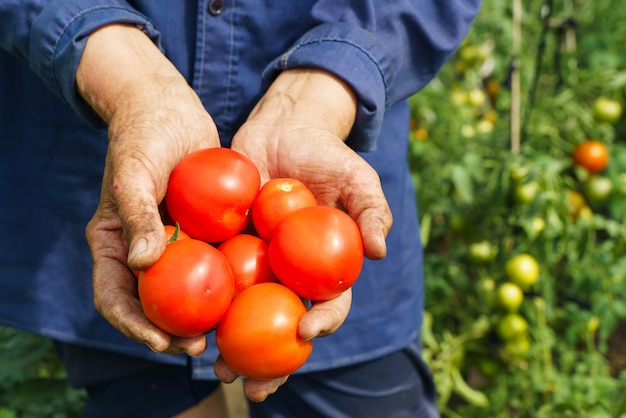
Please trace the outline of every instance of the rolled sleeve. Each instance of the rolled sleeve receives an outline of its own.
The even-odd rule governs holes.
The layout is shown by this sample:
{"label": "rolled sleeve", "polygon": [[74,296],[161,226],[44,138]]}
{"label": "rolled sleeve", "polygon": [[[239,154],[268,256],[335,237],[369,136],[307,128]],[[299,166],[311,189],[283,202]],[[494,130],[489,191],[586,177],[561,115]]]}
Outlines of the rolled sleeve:
{"label": "rolled sleeve", "polygon": [[124,1],[73,0],[69,1],[55,0],[46,5],[32,23],[28,57],[31,67],[52,91],[56,93],[85,120],[95,126],[103,126],[103,122],[88,104],[78,94],[75,87],[75,75],[86,44],[88,35],[96,29],[111,23],[124,23],[136,25],[158,44],[159,35],[148,18],[135,10]]}
{"label": "rolled sleeve", "polygon": [[263,74],[267,84],[281,71],[299,67],[314,67],[326,70],[341,78],[351,86],[358,98],[357,114],[355,124],[346,142],[357,151],[373,151],[376,147],[386,110],[418,91],[431,81],[464,38],[480,8],[480,0],[427,0],[420,2],[389,0],[363,0],[351,2],[350,7],[340,6],[333,0],[319,0],[314,8],[314,20],[319,23],[303,35],[283,54],[273,61]]}
{"label": "rolled sleeve", "polygon": [[381,125],[387,103],[388,92],[393,82],[393,72],[388,68],[390,64],[388,56],[380,47],[370,33],[360,28],[344,23],[327,23],[313,29],[300,38],[290,50],[272,62],[264,74],[264,80],[273,80],[280,71],[300,67],[315,67],[331,72],[349,84],[359,97],[355,126],[348,140],[349,145],[360,151],[368,151],[374,149],[376,144],[376,133]]}

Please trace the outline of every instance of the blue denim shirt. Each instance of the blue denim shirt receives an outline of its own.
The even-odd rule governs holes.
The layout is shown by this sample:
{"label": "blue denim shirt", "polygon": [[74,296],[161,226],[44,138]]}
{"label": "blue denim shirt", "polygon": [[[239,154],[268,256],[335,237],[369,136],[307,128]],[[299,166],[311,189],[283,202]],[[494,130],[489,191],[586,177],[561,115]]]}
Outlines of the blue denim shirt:
{"label": "blue denim shirt", "polygon": [[[119,21],[137,25],[160,47],[193,87],[218,126],[225,147],[272,79],[284,69],[306,66],[326,69],[347,81],[358,96],[357,121],[347,142],[378,170],[395,219],[388,239],[388,256],[383,261],[367,261],[353,291],[353,306],[345,324],[334,335],[314,341],[313,355],[300,371],[320,370],[370,359],[404,347],[419,337],[423,296],[422,257],[414,193],[406,155],[409,120],[407,97],[425,87],[461,42],[478,10],[480,0],[353,1],[321,0],[275,1],[223,0],[221,9],[212,1],[32,0],[1,1],[0,7],[0,88],[0,323],[61,340],[175,364],[183,364],[187,358],[154,353],[117,332],[95,311],[92,301],[90,256],[83,229],[97,206],[107,140],[105,125],[75,91],[75,72],[89,33],[106,24]],[[208,351],[194,360],[194,377],[212,378],[212,363],[218,353],[211,334]]]}

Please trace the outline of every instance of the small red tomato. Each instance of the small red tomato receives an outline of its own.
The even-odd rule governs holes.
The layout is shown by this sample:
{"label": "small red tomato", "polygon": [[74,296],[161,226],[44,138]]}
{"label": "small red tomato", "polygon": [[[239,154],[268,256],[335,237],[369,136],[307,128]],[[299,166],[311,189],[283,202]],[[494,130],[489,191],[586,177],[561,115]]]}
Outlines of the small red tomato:
{"label": "small red tomato", "polygon": [[225,363],[236,373],[251,379],[271,379],[289,375],[302,366],[312,353],[312,341],[305,341],[298,335],[298,324],[300,319],[306,312],[306,307],[296,294],[281,284],[275,283],[262,283],[244,290],[232,303],[217,327],[215,336],[217,346]]}
{"label": "small red tomato", "polygon": [[260,185],[260,175],[255,165],[246,156],[227,148],[209,148],[196,151],[188,155],[180,161],[171,174],[165,199],[167,209],[172,219],[193,238],[212,243],[221,242],[235,235],[247,225],[249,218],[249,210],[258,192]]}
{"label": "small red tomato", "polygon": [[578,145],[574,150],[573,159],[576,165],[586,168],[589,172],[596,173],[602,172],[607,167],[609,159],[609,153],[605,144],[600,141],[594,140],[586,140]]}
{"label": "small red tomato", "polygon": [[316,206],[316,199],[312,192],[299,180],[290,178],[275,178],[270,180],[262,186],[252,206],[251,212],[252,222],[258,235],[267,242],[269,242],[274,230],[280,221],[288,214],[304,207],[312,206]]}
{"label": "small red tomato", "polygon": [[269,244],[269,254],[270,266],[281,282],[302,297],[314,300],[327,300],[337,296],[350,287],[357,279],[363,266],[364,252],[362,240],[358,226],[348,214],[336,208],[325,206],[313,206],[298,210],[286,216],[278,225]]}
{"label": "small red tomato", "polygon": [[147,318],[161,329],[174,336],[189,337],[200,335],[212,329],[225,313],[232,299],[234,291],[234,281],[228,261],[221,252],[209,244],[195,239],[183,239],[168,244],[163,254],[155,264],[139,273],[138,291],[143,310]]}
{"label": "small red tomato", "polygon": [[238,234],[222,243],[218,248],[227,258],[232,270],[235,283],[235,288],[234,297],[236,297],[240,292],[249,287],[256,284],[266,282],[278,282],[270,267],[268,256],[268,244],[261,239],[255,236],[247,234]]}

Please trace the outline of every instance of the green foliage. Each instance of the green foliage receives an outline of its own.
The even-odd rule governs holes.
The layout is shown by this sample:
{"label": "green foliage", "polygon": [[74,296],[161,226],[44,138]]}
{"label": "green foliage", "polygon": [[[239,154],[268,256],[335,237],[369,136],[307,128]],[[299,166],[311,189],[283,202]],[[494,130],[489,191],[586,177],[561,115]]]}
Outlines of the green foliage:
{"label": "green foliage", "polygon": [[51,343],[48,339],[9,328],[0,327],[0,418],[65,418],[80,417],[84,400],[84,392],[71,389],[67,384],[67,377],[62,365],[55,353]]}
{"label": "green foliage", "polygon": [[[623,365],[611,364],[611,343],[624,353],[626,338],[616,334],[616,328],[626,317],[626,187],[626,145],[623,141],[626,130],[626,117],[613,124],[594,119],[593,104],[600,95],[624,103],[626,88],[626,56],[622,52],[625,32],[626,4],[619,0],[588,2],[575,0],[523,2],[521,53],[517,64],[521,82],[521,97],[513,97],[510,88],[512,65],[512,2],[487,0],[467,40],[436,80],[412,99],[413,122],[410,153],[426,255],[427,316],[424,326],[424,353],[438,383],[440,407],[445,417],[626,417],[626,375]],[[496,331],[506,312],[498,302],[495,289],[509,280],[505,270],[506,261],[521,253],[531,254],[540,264],[540,281],[524,289],[524,300],[517,313],[528,322],[528,330],[514,340],[503,340]],[[613,189],[607,198],[600,201],[589,199],[588,172],[572,163],[571,154],[577,144],[588,139],[600,139],[610,150],[608,170],[597,175],[608,178]],[[511,153],[511,107],[515,100],[521,100],[521,153]]]}

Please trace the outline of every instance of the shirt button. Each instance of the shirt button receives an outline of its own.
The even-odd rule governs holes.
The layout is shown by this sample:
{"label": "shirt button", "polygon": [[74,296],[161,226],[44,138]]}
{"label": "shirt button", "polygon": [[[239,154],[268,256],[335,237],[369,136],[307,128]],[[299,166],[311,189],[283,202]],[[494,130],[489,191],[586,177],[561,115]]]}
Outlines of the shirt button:
{"label": "shirt button", "polygon": [[210,14],[215,16],[219,15],[224,11],[225,5],[223,0],[210,0],[208,8],[208,10]]}

